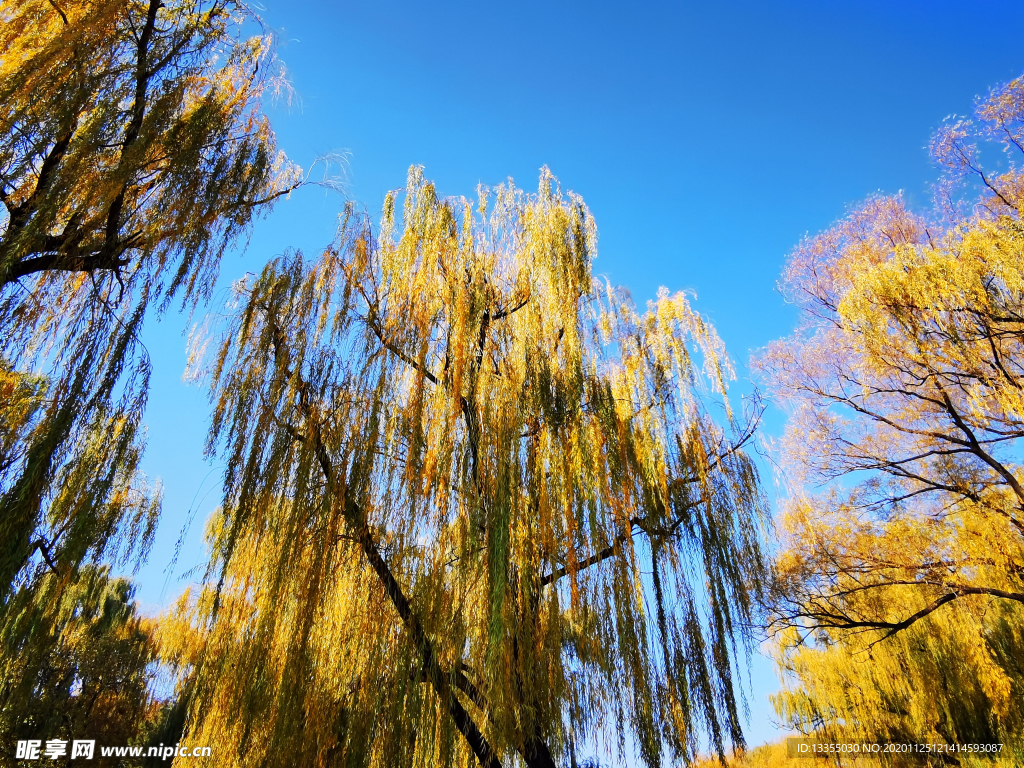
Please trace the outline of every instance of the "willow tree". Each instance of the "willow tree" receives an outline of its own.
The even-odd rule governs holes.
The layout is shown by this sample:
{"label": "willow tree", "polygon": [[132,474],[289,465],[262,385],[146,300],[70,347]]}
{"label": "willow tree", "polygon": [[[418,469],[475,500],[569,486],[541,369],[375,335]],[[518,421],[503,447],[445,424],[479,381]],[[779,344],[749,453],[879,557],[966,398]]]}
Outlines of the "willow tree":
{"label": "willow tree", "polygon": [[[183,601],[165,633],[164,657],[178,664],[193,688],[188,740],[233,746],[224,765],[551,765],[606,737],[621,753],[630,739],[647,765],[694,757],[702,727],[716,749],[742,744],[741,700],[733,681],[763,570],[760,540],[766,511],[753,464],[743,452],[756,420],[735,419],[723,396],[731,371],[718,337],[681,295],[664,291],[640,313],[624,293],[592,278],[596,225],[579,196],[562,194],[546,168],[535,196],[504,185],[477,200],[443,199],[414,167],[398,215],[395,195],[388,196],[379,231],[349,208],[336,242],[311,264],[298,253],[275,260],[258,276],[235,285],[236,307],[196,348],[193,373],[208,380],[215,409],[208,447],[226,460],[224,510],[209,527],[219,577]],[[725,427],[715,423],[707,409],[711,400],[724,406]]]}
{"label": "willow tree", "polygon": [[156,714],[149,690],[155,671],[156,648],[151,621],[138,616],[132,588],[126,579],[110,577],[109,567],[82,566],[73,585],[63,584],[60,574],[48,573],[19,590],[8,606],[9,618],[0,629],[0,734],[7,745],[25,739],[62,739],[70,743],[75,738],[86,737],[107,745],[125,745],[143,739]]}
{"label": "willow tree", "polygon": [[[245,6],[232,0],[195,1],[71,0],[16,0],[0,9],[0,328],[0,355],[12,387],[4,389],[6,416],[17,412],[17,441],[5,444],[0,471],[0,589],[5,593],[24,568],[42,564],[47,550],[59,547],[51,537],[73,532],[77,542],[65,563],[51,557],[51,567],[73,569],[86,552],[102,550],[111,531],[94,521],[124,503],[113,476],[138,476],[128,467],[141,444],[140,421],[146,398],[150,363],[136,336],[150,305],[178,298],[191,307],[211,291],[221,254],[246,231],[254,216],[299,183],[297,172],[276,149],[274,136],[260,109],[261,94],[273,83],[270,39],[242,34]],[[81,477],[98,474],[110,480],[93,484],[62,511],[51,509],[55,498],[68,495],[60,484],[66,471]],[[40,376],[45,380],[45,397],[18,397]],[[90,463],[103,458],[112,462],[104,467]]]}
{"label": "willow tree", "polygon": [[278,153],[268,121],[259,111],[261,94],[268,83],[270,38],[242,36],[245,6],[232,0],[55,2],[22,0],[6,6],[0,19],[0,151],[0,199],[6,214],[0,241],[0,286],[53,272],[40,288],[70,288],[57,278],[66,275],[146,283],[151,292],[166,285],[169,294],[181,290],[186,299],[209,290],[217,262],[226,245],[242,232],[259,206],[295,188],[297,171]]}
{"label": "willow tree", "polygon": [[[772,345],[759,361],[775,392],[793,407],[783,446],[796,481],[785,522],[789,542],[779,560],[775,608],[778,625],[787,628],[779,659],[792,676],[779,702],[790,721],[806,730],[830,728],[858,738],[930,738],[958,742],[1022,742],[1024,578],[1024,473],[1019,462],[1024,428],[1024,185],[1013,163],[1000,174],[987,173],[977,161],[969,136],[994,136],[1020,160],[1024,147],[1024,78],[995,91],[978,105],[979,129],[961,122],[943,129],[935,141],[936,156],[958,176],[973,172],[983,192],[969,216],[952,207],[930,219],[907,210],[901,198],[874,199],[827,232],[803,243],[791,257],[785,281],[806,322],[795,336]],[[806,489],[810,484],[826,486],[819,494]]]}

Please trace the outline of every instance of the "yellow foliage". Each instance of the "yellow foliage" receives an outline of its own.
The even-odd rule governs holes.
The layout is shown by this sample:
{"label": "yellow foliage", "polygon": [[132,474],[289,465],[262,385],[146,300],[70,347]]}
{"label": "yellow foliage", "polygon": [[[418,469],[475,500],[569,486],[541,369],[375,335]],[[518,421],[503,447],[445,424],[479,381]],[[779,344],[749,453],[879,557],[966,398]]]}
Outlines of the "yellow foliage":
{"label": "yellow foliage", "polygon": [[349,208],[335,244],[313,263],[291,254],[235,287],[236,304],[223,326],[195,339],[192,374],[209,382],[215,410],[209,446],[227,452],[224,512],[208,530],[220,577],[182,600],[163,647],[195,694],[187,740],[235,746],[222,765],[502,765],[550,766],[604,728],[631,734],[645,763],[694,755],[701,724],[716,747],[743,742],[733,675],[762,575],[761,539],[766,512],[753,465],[742,452],[753,423],[714,424],[705,405],[732,375],[720,341],[682,295],[663,292],[640,313],[623,292],[591,278],[597,228],[581,199],[563,194],[545,169],[535,196],[505,185],[471,201],[442,199],[414,167],[403,199],[389,196],[379,231]]}
{"label": "yellow foliage", "polygon": [[298,171],[276,149],[273,133],[259,109],[261,94],[272,85],[270,40],[240,35],[247,8],[231,0],[204,2],[100,0],[13,0],[0,9],[0,319],[0,423],[0,594],[5,595],[41,570],[57,571],[65,584],[84,560],[131,550],[141,557],[151,536],[159,506],[159,489],[150,488],[137,470],[144,439],[141,421],[147,397],[150,362],[138,339],[142,321],[153,304],[177,296],[190,307],[212,290],[220,255],[273,200],[299,184]]}
{"label": "yellow foliage", "polygon": [[47,574],[15,592],[4,604],[4,620],[0,633],[0,734],[8,744],[22,739],[57,738],[69,741],[87,735],[102,744],[134,744],[139,738],[152,709],[148,688],[156,655],[150,623],[137,615],[130,585],[123,579],[110,578],[109,569],[83,566],[69,583],[56,574]]}
{"label": "yellow foliage", "polygon": [[41,280],[36,290],[47,289],[42,312],[50,311],[60,290],[67,291],[75,275],[90,274],[94,279],[80,282],[79,292],[92,292],[97,276],[113,285],[116,280],[150,294],[183,290],[186,301],[209,294],[221,254],[265,204],[297,185],[299,171],[278,154],[268,121],[259,112],[261,93],[276,82],[268,74],[272,62],[268,38],[242,38],[238,31],[248,12],[241,4],[226,0],[203,3],[159,2],[20,0],[5,7],[0,22],[0,165],[5,169],[0,190],[0,288],[25,278]]}
{"label": "yellow foliage", "polygon": [[[958,173],[977,173],[987,192],[972,217],[928,220],[907,210],[900,198],[874,199],[828,231],[798,246],[785,272],[787,289],[802,309],[804,323],[796,335],[771,345],[757,362],[777,394],[792,409],[782,447],[793,490],[783,509],[784,546],[777,563],[773,605],[779,660],[787,685],[775,702],[789,723],[803,732],[909,741],[1003,742],[1018,750],[1024,747],[1024,674],[1021,623],[1024,598],[1024,471],[1019,454],[1024,425],[1024,198],[1017,169],[991,178],[975,162],[965,122],[941,131],[935,146],[937,158]],[[1024,132],[1023,78],[997,90],[977,108],[983,127],[1013,150]],[[819,494],[806,490],[812,483],[826,486]]]}

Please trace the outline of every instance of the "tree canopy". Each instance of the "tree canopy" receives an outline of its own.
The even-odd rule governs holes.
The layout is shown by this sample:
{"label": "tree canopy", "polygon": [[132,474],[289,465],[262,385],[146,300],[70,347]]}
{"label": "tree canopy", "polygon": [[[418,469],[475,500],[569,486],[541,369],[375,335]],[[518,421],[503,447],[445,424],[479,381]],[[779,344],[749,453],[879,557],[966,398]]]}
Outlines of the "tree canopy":
{"label": "tree canopy", "polygon": [[[208,382],[215,411],[208,446],[226,459],[224,509],[210,529],[217,578],[182,600],[164,648],[193,688],[189,740],[233,746],[224,764],[459,764],[552,766],[609,729],[623,751],[628,733],[646,764],[695,756],[702,728],[715,749],[742,743],[741,702],[734,680],[764,573],[762,543],[767,511],[753,464],[744,451],[759,412],[736,418],[724,396],[731,369],[720,340],[683,295],[663,292],[640,313],[624,292],[592,277],[597,228],[581,198],[563,192],[545,169],[536,195],[508,185],[482,191],[477,201],[442,199],[414,167],[402,200],[389,196],[379,229],[349,207],[335,243],[313,262],[293,252],[236,285],[234,310],[194,341],[193,375]],[[723,406],[722,426],[710,416],[713,401]]]}
{"label": "tree canopy", "polygon": [[[126,572],[147,557],[162,506],[162,487],[142,473],[151,360],[138,335],[146,319],[175,307],[190,313],[211,299],[223,254],[247,240],[255,220],[307,180],[278,148],[263,99],[287,88],[269,32],[241,0],[12,0],[0,10],[0,733],[9,741],[86,735],[121,745],[163,741],[216,747],[219,766],[590,766],[634,752],[645,766],[681,763],[766,766],[786,761],[782,744],[744,752],[742,671],[759,629],[771,632],[784,687],[773,699],[788,727],[833,740],[1005,744],[1007,761],[1024,756],[1024,201],[1024,77],[977,101],[974,120],[949,120],[931,142],[932,157],[943,170],[933,212],[914,212],[900,196],[874,197],[791,253],[782,286],[802,317],[796,333],[767,347],[753,362],[789,419],[782,441],[781,549],[767,557],[770,510],[750,451],[763,410],[757,395],[738,409],[727,393],[735,374],[720,338],[685,295],[664,289],[644,307],[594,272],[598,228],[585,203],[542,168],[538,191],[480,187],[476,199],[444,198],[414,165],[404,189],[388,194],[379,223],[348,203],[333,242],[313,258],[291,250],[233,284],[226,310],[206,317],[190,339],[188,377],[208,388],[212,410],[206,452],[225,463],[222,504],[206,527],[210,556],[203,578],[159,619],[140,616]],[[155,679],[167,671],[175,696],[161,701]]]}
{"label": "tree canopy", "polygon": [[140,728],[151,716],[151,685],[157,650],[152,634],[152,621],[137,615],[132,586],[123,578],[112,578],[107,567],[83,566],[71,584],[63,583],[58,574],[49,573],[16,592],[7,607],[7,616],[0,632],[0,734],[9,746],[22,739],[90,737],[109,744],[127,744],[138,738]]}
{"label": "tree canopy", "polygon": [[[775,624],[785,628],[780,659],[792,687],[779,696],[779,706],[791,723],[804,730],[828,729],[857,738],[932,738],[955,742],[1019,742],[1022,711],[1021,622],[1024,599],[1024,477],[1019,454],[1024,431],[1024,196],[1013,153],[1024,153],[1024,78],[993,91],[977,108],[979,126],[960,121],[942,128],[933,145],[935,157],[951,171],[939,188],[940,210],[930,217],[910,212],[900,197],[872,199],[834,227],[798,246],[784,274],[787,293],[801,308],[804,324],[794,337],[772,344],[758,362],[775,393],[793,408],[783,443],[793,491],[785,506],[786,546],[776,566]],[[1012,159],[1002,173],[990,173],[981,166],[971,137],[996,138]],[[968,173],[980,180],[981,195],[971,209],[951,191]]]}
{"label": "tree canopy", "polygon": [[150,361],[137,336],[150,305],[179,296],[187,306],[209,295],[221,255],[271,202],[299,184],[298,171],[278,152],[268,121],[260,112],[261,94],[274,83],[271,38],[243,34],[246,6],[231,1],[53,2],[27,0],[6,4],[0,14],[0,245],[0,356],[4,386],[3,454],[0,458],[0,590],[5,590],[34,566],[74,568],[87,554],[97,558],[117,541],[116,530],[150,531],[132,538],[148,542],[160,499],[136,470],[145,439],[140,422],[147,399]]}
{"label": "tree canopy", "polygon": [[[0,105],[0,198],[6,218],[0,238],[0,282],[1,286],[42,273],[82,273],[145,282],[150,291],[184,292],[185,299],[208,292],[222,251],[243,231],[261,205],[295,188],[299,172],[277,151],[268,120],[260,112],[260,97],[269,82],[270,37],[242,35],[245,6],[232,0],[50,2],[25,0],[6,7],[0,27]],[[66,280],[52,275],[37,291],[50,285],[67,291]]]}
{"label": "tree canopy", "polygon": [[152,541],[161,505],[161,490],[139,470],[146,439],[142,424],[152,363],[138,336],[146,315],[177,297],[186,308],[210,296],[222,254],[246,234],[254,218],[301,182],[299,171],[279,150],[261,106],[262,95],[279,83],[271,40],[245,5],[231,0],[59,0],[17,0],[0,7],[0,339],[0,657],[4,734],[56,737],[74,725],[124,743],[147,709],[154,646],[134,611],[127,582],[108,579],[106,568],[141,563]]}

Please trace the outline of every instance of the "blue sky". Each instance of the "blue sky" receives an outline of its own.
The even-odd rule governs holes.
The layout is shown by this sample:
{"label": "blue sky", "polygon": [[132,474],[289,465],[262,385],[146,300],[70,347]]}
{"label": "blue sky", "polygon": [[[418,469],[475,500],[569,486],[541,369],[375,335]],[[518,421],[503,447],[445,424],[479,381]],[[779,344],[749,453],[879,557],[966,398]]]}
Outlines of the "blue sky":
{"label": "blue sky", "polygon": [[[805,234],[818,232],[871,193],[904,191],[913,205],[927,206],[935,173],[925,150],[931,133],[947,115],[969,113],[975,96],[1024,72],[1020,33],[1024,25],[1024,4],[1008,2],[847,2],[842,0],[611,5],[599,2],[413,3],[394,0],[286,3],[267,0],[261,15],[280,36],[279,54],[288,69],[296,96],[269,109],[281,145],[293,160],[307,167],[318,155],[347,151],[346,194],[376,214],[388,189],[402,187],[410,164],[421,164],[443,194],[472,196],[478,183],[497,184],[511,176],[521,188],[534,189],[542,164],[587,201],[599,226],[599,253],[594,270],[631,289],[639,304],[654,296],[659,285],[696,291],[695,307],[714,322],[738,366],[737,392],[750,391],[746,370],[750,352],[789,332],[796,318],[775,287],[787,253]],[[203,392],[183,383],[186,319],[173,315],[148,326],[145,339],[154,363],[146,470],[165,484],[164,516],[150,562],[138,575],[139,598],[151,612],[169,604],[187,582],[186,570],[203,562],[202,524],[219,499],[219,464],[201,458],[209,409]],[[344,197],[315,188],[300,191],[257,225],[245,254],[232,254],[222,264],[222,286],[292,246],[313,253],[330,241]],[[751,743],[777,739],[765,693],[777,687],[769,663],[758,658],[753,668]],[[173,575],[164,573],[190,509],[196,514]],[[777,414],[768,419],[769,432],[782,422]]]}

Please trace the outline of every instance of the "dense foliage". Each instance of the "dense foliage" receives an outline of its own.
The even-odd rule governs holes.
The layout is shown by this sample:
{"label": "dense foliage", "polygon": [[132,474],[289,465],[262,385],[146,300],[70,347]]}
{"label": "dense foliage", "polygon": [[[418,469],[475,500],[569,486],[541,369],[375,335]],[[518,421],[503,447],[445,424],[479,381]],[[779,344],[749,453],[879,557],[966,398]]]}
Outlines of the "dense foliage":
{"label": "dense foliage", "polygon": [[[117,719],[126,735],[145,702],[146,676],[117,648],[128,642],[144,667],[153,646],[138,639],[126,583],[106,584],[93,564],[103,562],[119,567],[140,562],[151,543],[162,499],[159,485],[148,482],[139,469],[145,438],[142,422],[151,364],[137,336],[150,308],[178,298],[192,308],[211,291],[221,255],[271,203],[300,183],[297,170],[276,149],[273,133],[260,111],[261,95],[275,83],[270,37],[243,34],[243,24],[258,22],[242,4],[231,1],[15,0],[0,7],[0,627],[5,735],[61,724],[61,734],[73,724],[101,730],[96,712]],[[114,702],[106,686],[116,683],[125,700]],[[123,604],[115,610],[105,593],[112,589]]]}
{"label": "dense foliage", "polygon": [[[144,320],[176,303],[189,312],[211,297],[223,253],[246,238],[254,219],[304,182],[278,147],[261,99],[286,85],[274,65],[272,38],[239,0],[11,0],[0,10],[0,751],[21,739],[89,737],[109,745],[216,745],[218,766],[582,766],[636,754],[646,766],[694,762],[765,768],[789,763],[782,743],[744,752],[741,673],[758,620],[770,631],[784,684],[774,703],[787,726],[829,740],[1004,744],[1003,765],[1024,759],[1024,178],[1024,77],[979,100],[974,121],[951,121],[934,137],[932,155],[944,171],[931,214],[912,212],[900,197],[874,197],[790,255],[783,287],[802,315],[796,333],[767,347],[754,363],[787,415],[779,556],[765,563],[769,508],[749,450],[761,417],[758,401],[736,414],[726,393],[733,369],[715,332],[682,295],[663,290],[643,309],[592,272],[598,232],[587,206],[543,169],[536,195],[503,184],[473,200],[440,198],[417,166],[375,224],[347,205],[335,241],[315,258],[289,252],[234,285],[230,306],[192,338],[189,376],[208,387],[213,407],[207,451],[225,462],[223,504],[207,525],[211,556],[204,578],[159,619],[140,616],[129,580],[113,576],[145,559],[161,510],[161,487],[142,474],[150,360],[138,337]],[[997,172],[981,161],[993,145],[1005,154]]]}
{"label": "dense foliage", "polygon": [[[776,700],[781,712],[800,731],[858,738],[1006,744],[1022,750],[1024,730],[1024,471],[1019,460],[1024,427],[1024,190],[1016,165],[990,176],[977,161],[970,136],[996,137],[1010,156],[1024,152],[1024,82],[1023,78],[995,91],[978,106],[979,129],[961,121],[942,130],[934,144],[935,155],[953,174],[940,189],[943,211],[930,219],[908,211],[900,198],[873,199],[832,229],[803,243],[793,254],[786,273],[786,289],[801,308],[805,322],[795,337],[773,344],[758,361],[773,389],[793,407],[784,442],[793,492],[785,504],[786,547],[777,561],[774,622],[783,629],[779,659],[789,684]],[[950,184],[967,174],[978,176],[984,193],[969,215],[960,214]]]}
{"label": "dense foliage", "polygon": [[50,573],[17,592],[7,604],[7,616],[0,634],[0,738],[7,749],[18,740],[91,738],[103,744],[129,744],[139,739],[148,721],[157,719],[149,689],[157,652],[150,621],[137,615],[131,587],[124,579],[110,578],[108,569],[88,566],[81,568],[71,584],[62,583],[59,577]]}
{"label": "dense foliage", "polygon": [[460,764],[553,766],[610,724],[621,740],[628,732],[648,765],[695,755],[701,725],[715,747],[742,743],[740,701],[732,681],[763,574],[761,540],[766,512],[753,465],[742,451],[754,423],[729,420],[724,429],[710,418],[696,379],[723,395],[730,370],[717,336],[681,295],[664,293],[641,314],[621,292],[591,278],[597,231],[582,199],[562,193],[546,171],[534,196],[503,186],[475,201],[443,200],[413,168],[399,220],[390,197],[378,232],[350,209],[335,244],[311,263],[297,253],[271,262],[260,276],[237,284],[235,311],[198,344],[195,374],[209,382],[215,411],[209,446],[226,452],[225,510],[210,529],[220,580],[183,600],[171,652],[196,688],[189,739],[233,746],[229,764]]}
{"label": "dense foliage", "polygon": [[[148,389],[149,361],[137,334],[151,302],[179,295],[188,304],[210,292],[220,256],[271,199],[295,187],[297,171],[275,150],[273,133],[259,111],[260,95],[270,81],[258,72],[260,62],[270,65],[268,39],[241,35],[244,7],[232,2],[51,2],[25,0],[6,4],[0,14],[0,228],[0,358],[4,361],[4,451],[0,464],[0,590],[6,590],[28,567],[49,558],[51,566],[74,568],[88,553],[99,558],[124,517],[158,507],[158,495],[134,480],[141,443],[140,423]],[[28,371],[47,372],[44,382]]]}

